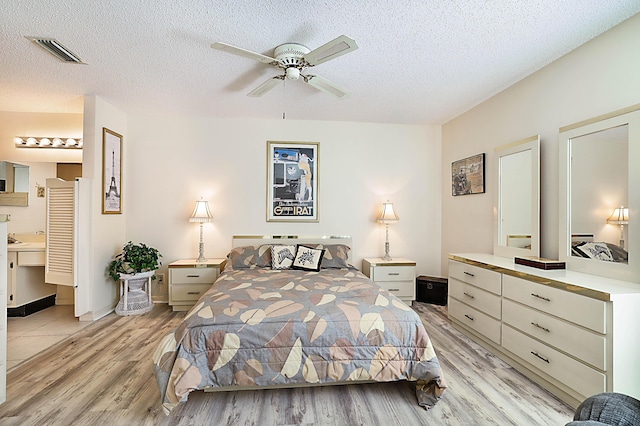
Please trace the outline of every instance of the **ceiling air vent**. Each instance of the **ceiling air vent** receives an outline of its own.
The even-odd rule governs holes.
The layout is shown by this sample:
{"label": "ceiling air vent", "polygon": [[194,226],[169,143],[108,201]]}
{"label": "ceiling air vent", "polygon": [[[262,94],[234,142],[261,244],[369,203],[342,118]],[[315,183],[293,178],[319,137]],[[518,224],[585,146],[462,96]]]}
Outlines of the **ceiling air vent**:
{"label": "ceiling air vent", "polygon": [[57,58],[64,62],[71,63],[75,63],[84,64],[84,62],[76,55],[58,41],[52,38],[26,37],[27,38],[53,55]]}

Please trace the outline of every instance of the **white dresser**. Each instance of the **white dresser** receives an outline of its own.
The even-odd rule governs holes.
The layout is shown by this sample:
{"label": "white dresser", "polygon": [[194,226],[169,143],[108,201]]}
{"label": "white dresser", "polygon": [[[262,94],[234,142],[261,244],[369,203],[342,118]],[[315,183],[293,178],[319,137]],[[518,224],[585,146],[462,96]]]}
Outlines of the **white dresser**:
{"label": "white dresser", "polygon": [[416,285],[415,280],[416,276],[415,272],[416,262],[409,259],[397,258],[387,261],[380,258],[365,258],[363,261],[363,273],[372,280],[402,300],[410,306],[416,298]]}
{"label": "white dresser", "polygon": [[512,259],[483,254],[455,254],[449,256],[449,315],[453,325],[571,405],[576,406],[589,396],[605,391],[625,393],[640,399],[640,333],[636,330],[640,319],[640,285],[587,274],[564,270],[547,271],[515,264]]}

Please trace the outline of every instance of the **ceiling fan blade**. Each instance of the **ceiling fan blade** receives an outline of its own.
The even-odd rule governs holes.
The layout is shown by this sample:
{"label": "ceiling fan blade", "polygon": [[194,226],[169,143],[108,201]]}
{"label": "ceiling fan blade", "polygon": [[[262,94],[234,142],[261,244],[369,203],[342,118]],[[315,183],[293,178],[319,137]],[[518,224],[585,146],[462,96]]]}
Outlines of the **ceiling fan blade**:
{"label": "ceiling fan blade", "polygon": [[307,75],[302,77],[304,77],[304,81],[315,88],[330,94],[340,99],[344,99],[349,96],[348,92],[339,87],[325,78],[314,75]]}
{"label": "ceiling fan blade", "polygon": [[335,39],[311,51],[302,57],[309,66],[314,66],[336,58],[350,52],[358,49],[358,46],[354,40],[344,35],[341,35]]}
{"label": "ceiling fan blade", "polygon": [[274,58],[254,52],[250,51],[234,46],[225,43],[219,42],[211,44],[211,47],[218,50],[233,54],[254,60],[268,64],[277,65],[278,61]]}
{"label": "ceiling fan blade", "polygon": [[263,95],[272,89],[276,86],[282,81],[284,80],[284,76],[276,76],[269,79],[264,82],[256,88],[247,94],[247,96],[254,97],[259,97]]}

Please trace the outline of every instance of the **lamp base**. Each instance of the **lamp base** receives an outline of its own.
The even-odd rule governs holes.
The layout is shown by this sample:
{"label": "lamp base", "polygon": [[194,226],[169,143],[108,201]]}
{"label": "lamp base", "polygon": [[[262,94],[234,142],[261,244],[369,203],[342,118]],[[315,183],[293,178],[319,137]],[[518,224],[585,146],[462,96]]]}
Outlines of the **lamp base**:
{"label": "lamp base", "polygon": [[385,242],[385,254],[382,258],[382,260],[387,261],[391,261],[392,259],[389,253],[389,241]]}
{"label": "lamp base", "polygon": [[196,260],[196,262],[206,262],[207,260],[204,254],[203,231],[203,225],[204,224],[200,223],[200,231],[199,252],[199,256]]}

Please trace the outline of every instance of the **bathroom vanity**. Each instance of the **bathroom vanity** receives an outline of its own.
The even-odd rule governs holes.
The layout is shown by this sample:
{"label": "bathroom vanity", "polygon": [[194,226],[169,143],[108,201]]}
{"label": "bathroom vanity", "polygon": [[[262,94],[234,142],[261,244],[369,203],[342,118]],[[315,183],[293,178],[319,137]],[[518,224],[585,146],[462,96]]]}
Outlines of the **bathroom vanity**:
{"label": "bathroom vanity", "polygon": [[25,234],[16,236],[18,243],[8,244],[7,251],[7,316],[25,316],[55,304],[57,286],[45,283],[44,271],[45,263],[45,247],[44,236],[34,234],[31,238]]}

